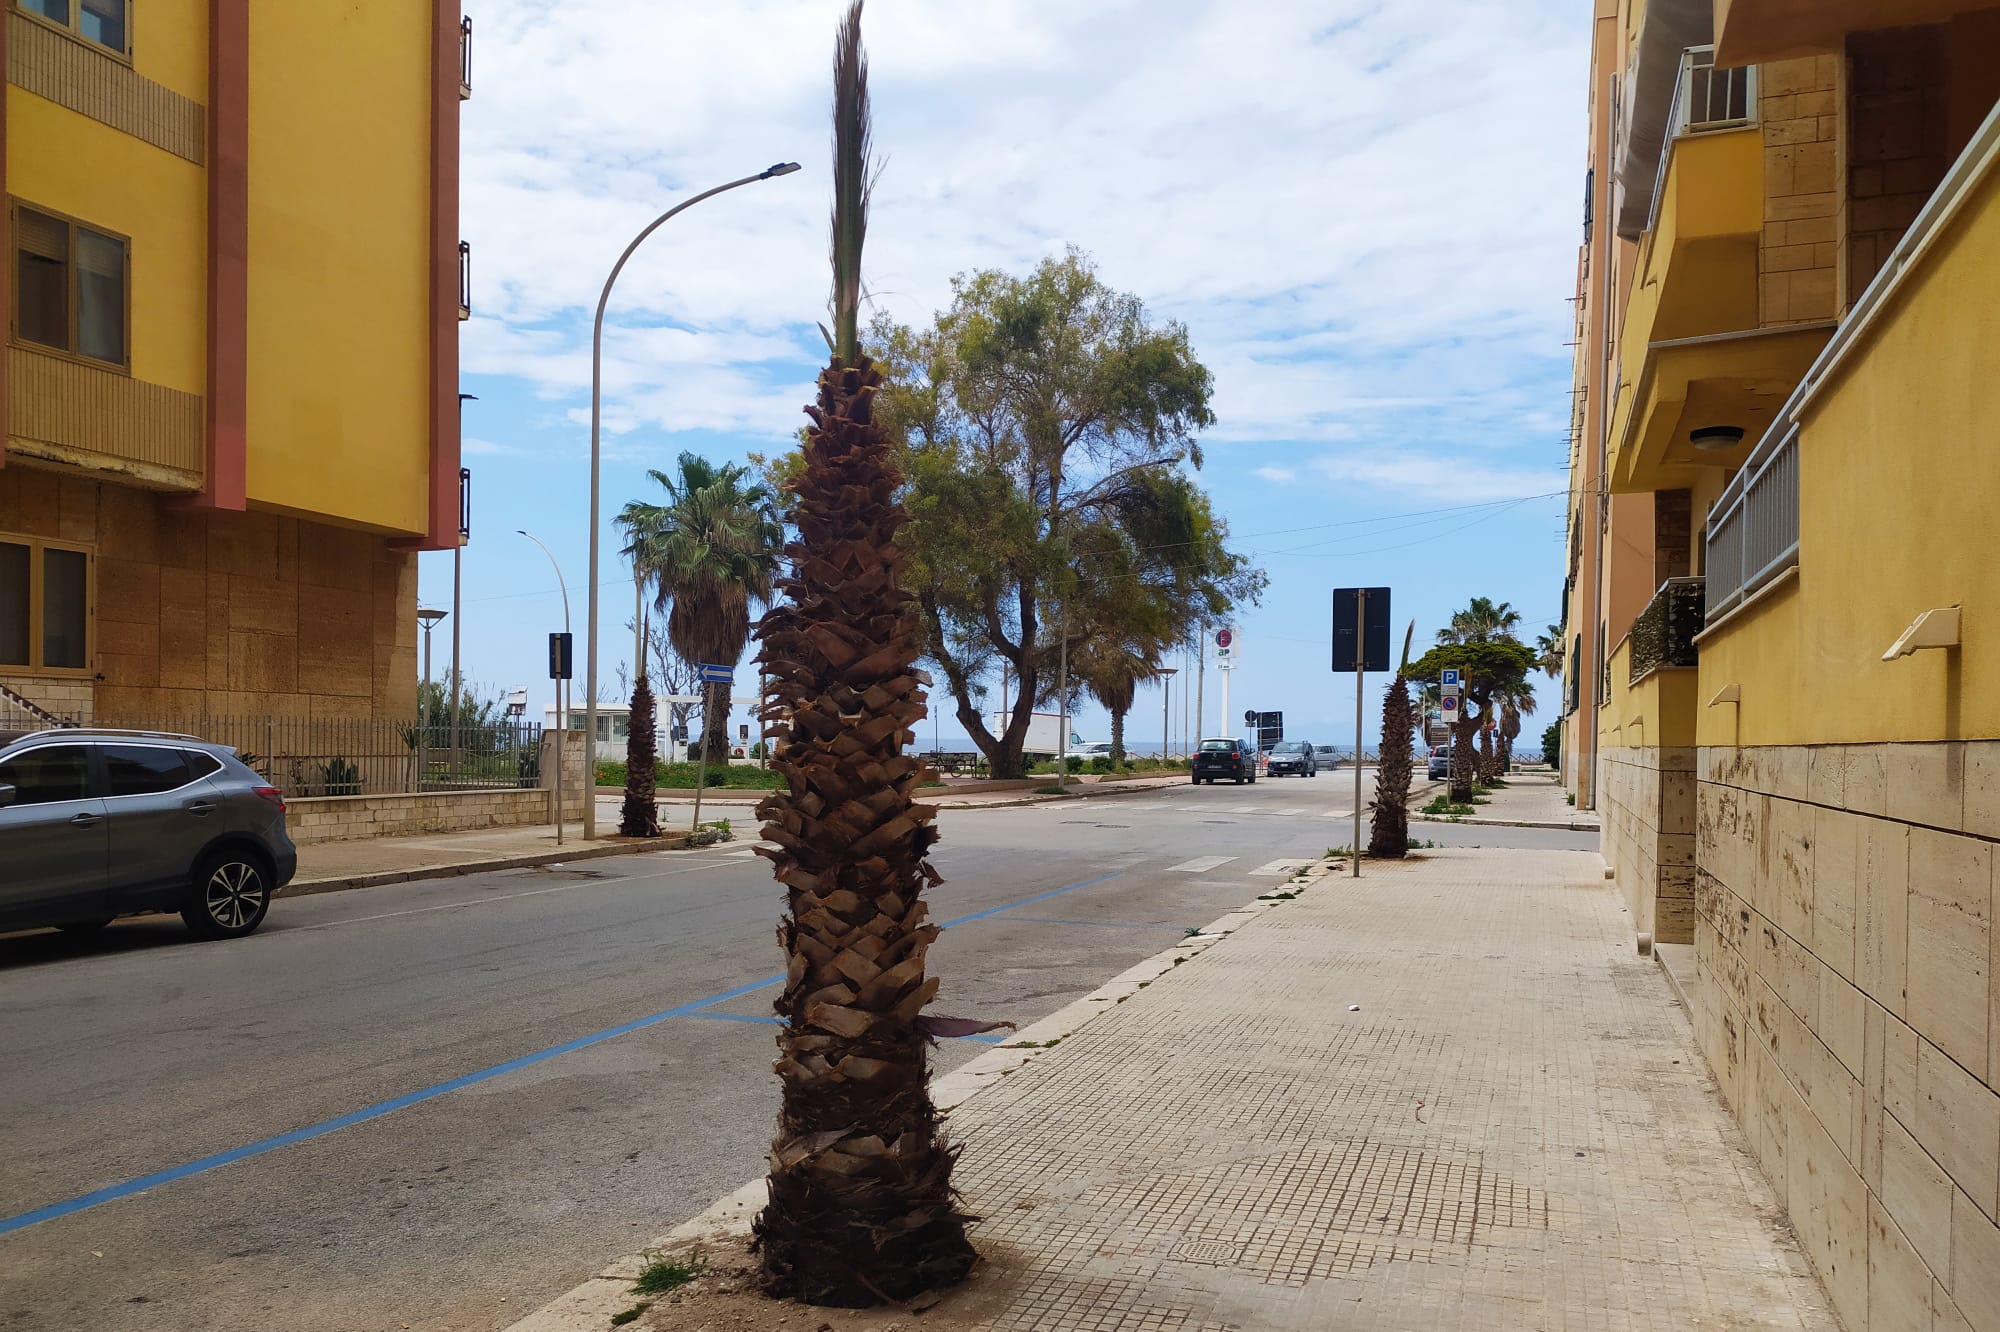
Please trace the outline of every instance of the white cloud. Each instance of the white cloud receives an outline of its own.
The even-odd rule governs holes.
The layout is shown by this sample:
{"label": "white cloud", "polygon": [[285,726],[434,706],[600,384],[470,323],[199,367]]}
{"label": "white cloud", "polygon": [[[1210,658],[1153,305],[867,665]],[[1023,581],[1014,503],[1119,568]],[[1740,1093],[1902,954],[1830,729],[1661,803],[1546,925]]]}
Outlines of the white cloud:
{"label": "white cloud", "polygon": [[1291,467],[1269,466],[1260,466],[1253,471],[1257,477],[1275,484],[1284,484],[1296,481],[1298,474],[1297,469]]}
{"label": "white cloud", "polygon": [[[1182,319],[1217,378],[1217,440],[1331,446],[1378,439],[1384,415],[1433,413],[1460,425],[1453,452],[1470,456],[1500,433],[1561,432],[1560,410],[1519,387],[1566,364],[1560,284],[1574,260],[1582,173],[1578,97],[1588,27],[1558,0],[1450,0],[1432,7],[1372,0],[1104,0],[1088,5],[1032,0],[975,7],[920,0],[870,0],[867,19],[882,175],[869,237],[869,282],[876,301],[899,320],[921,320],[946,301],[951,275],[974,267],[1022,268],[1072,242],[1094,253],[1112,284],[1144,295],[1156,315]],[[645,221],[686,194],[790,157],[806,170],[710,200],[670,223],[635,255],[612,300],[606,343],[607,425],[786,436],[797,426],[817,359],[825,287],[826,71],[838,6],[823,0],[745,0],[725,5],[660,5],[641,0],[490,0],[478,17],[475,96],[466,111],[464,227],[477,248],[476,317],[465,332],[467,369],[519,377],[571,411],[589,387],[588,320],[610,262]],[[1399,438],[1376,446],[1385,459],[1437,450],[1439,441]],[[1397,469],[1383,460],[1337,479],[1389,486]]]}

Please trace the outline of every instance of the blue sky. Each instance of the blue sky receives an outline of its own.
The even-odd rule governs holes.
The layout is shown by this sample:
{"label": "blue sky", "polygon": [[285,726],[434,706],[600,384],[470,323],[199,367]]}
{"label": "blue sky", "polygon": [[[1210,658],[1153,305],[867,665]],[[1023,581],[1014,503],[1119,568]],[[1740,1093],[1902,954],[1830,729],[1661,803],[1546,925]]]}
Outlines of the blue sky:
{"label": "blue sky", "polygon": [[[881,174],[865,266],[875,305],[910,323],[943,306],[952,274],[986,266],[1021,271],[1072,242],[1094,255],[1104,279],[1187,326],[1218,387],[1202,478],[1236,537],[1271,576],[1265,602],[1239,616],[1245,659],[1232,684],[1232,709],[1283,709],[1291,736],[1344,742],[1353,732],[1352,678],[1328,673],[1331,588],[1391,585],[1399,627],[1415,617],[1420,647],[1472,595],[1510,601],[1537,630],[1558,613],[1570,371],[1569,307],[1580,228],[1587,23],[1571,3],[1094,0],[1091,4],[870,0],[866,18]],[[495,688],[529,686],[535,716],[549,699],[543,644],[562,616],[554,573],[520,527],[549,543],[568,578],[581,669],[587,576],[589,318],[608,267],[638,228],[683,196],[790,158],[805,170],[704,202],[648,240],[622,276],[607,317],[600,673],[630,658],[631,580],[608,519],[683,448],[727,459],[786,446],[823,355],[829,151],[825,109],[836,0],[758,0],[699,6],[638,0],[483,0],[476,10],[475,95],[465,108],[463,234],[474,244],[474,316],[463,333],[466,463],[475,470],[474,540],[465,552],[464,651],[467,680]],[[422,556],[421,598],[450,606],[451,556]],[[1135,707],[1132,739],[1157,740],[1161,695],[1149,688]],[[1076,726],[1093,739],[1109,729],[1093,709]],[[1205,731],[1221,725],[1211,669]],[[947,748],[964,744],[947,708],[941,731]]]}

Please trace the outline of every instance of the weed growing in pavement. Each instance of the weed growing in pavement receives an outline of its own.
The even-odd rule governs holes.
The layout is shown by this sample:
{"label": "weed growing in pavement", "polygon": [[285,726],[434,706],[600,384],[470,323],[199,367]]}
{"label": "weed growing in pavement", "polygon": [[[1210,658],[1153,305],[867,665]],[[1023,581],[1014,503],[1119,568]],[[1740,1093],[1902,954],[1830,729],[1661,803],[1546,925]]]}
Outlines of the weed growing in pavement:
{"label": "weed growing in pavement", "polygon": [[1336,847],[1329,847],[1325,853],[1327,858],[1347,858],[1351,853],[1351,847],[1344,845]]}
{"label": "weed growing in pavement", "polygon": [[704,1256],[698,1250],[681,1258],[670,1258],[659,1251],[648,1251],[643,1255],[647,1261],[636,1281],[631,1293],[643,1295],[657,1295],[669,1293],[693,1280],[707,1270]]}
{"label": "weed growing in pavement", "polygon": [[1475,812],[1472,804],[1452,802],[1446,795],[1439,795],[1421,808],[1420,813],[1427,816],[1456,818],[1465,816]]}
{"label": "weed growing in pavement", "polygon": [[1059,1037],[1045,1041],[1021,1041],[1008,1043],[1000,1047],[1004,1049],[1047,1049],[1056,1047],[1063,1038]]}
{"label": "weed growing in pavement", "polygon": [[1576,803],[1576,797],[1574,792],[1566,794],[1566,801],[1569,806],[1574,807]]}
{"label": "weed growing in pavement", "polygon": [[1198,927],[1184,927],[1184,937],[1192,937],[1198,935],[1203,931]]}
{"label": "weed growing in pavement", "polygon": [[1437,848],[1439,844],[1431,840],[1407,839],[1406,849],[1410,850],[1433,849]]}

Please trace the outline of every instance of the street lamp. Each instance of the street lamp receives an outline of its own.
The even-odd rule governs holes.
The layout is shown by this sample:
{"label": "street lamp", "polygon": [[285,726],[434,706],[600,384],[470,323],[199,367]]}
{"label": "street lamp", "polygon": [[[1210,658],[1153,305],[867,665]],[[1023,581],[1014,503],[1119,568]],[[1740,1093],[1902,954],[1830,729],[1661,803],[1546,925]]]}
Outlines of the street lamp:
{"label": "street lamp", "polygon": [[1177,668],[1167,667],[1159,667],[1158,672],[1162,679],[1163,695],[1163,743],[1161,759],[1162,770],[1166,767],[1171,746],[1171,720],[1170,716],[1171,678],[1178,673]]}
{"label": "street lamp", "polygon": [[[798,172],[801,166],[795,162],[773,164],[764,171],[709,189],[674,206],[643,228],[622,253],[606,280],[597,305],[593,329],[592,362],[587,620],[585,773],[594,778],[598,652],[601,370],[601,351],[604,314],[613,285],[636,248],[667,221],[688,208],[715,195],[748,184]],[[584,835],[587,841],[595,837],[595,798],[584,803]]]}
{"label": "street lamp", "polygon": [[[453,547],[454,563],[453,626],[451,648],[451,689],[449,706],[451,747],[456,765],[461,745],[460,700],[463,692],[461,670],[462,607],[462,552],[470,537],[470,508],[471,474],[469,469],[461,467],[459,474],[460,517],[458,539]],[[478,400],[476,395],[460,391],[458,395],[461,436],[465,402]]]}
{"label": "street lamp", "polygon": [[[559,723],[555,757],[554,792],[554,816],[557,846],[563,845],[563,745],[562,738],[568,729],[567,707],[565,697],[566,681],[557,680],[556,685],[556,714]],[[570,616],[565,582],[559,564],[545,543],[523,529],[517,529],[517,533],[534,542],[549,559],[557,577],[562,597],[564,614],[564,635],[570,634]],[[594,804],[594,792],[590,799]]]}
{"label": "street lamp", "polygon": [[420,608],[417,613],[424,634],[423,687],[421,691],[416,790],[421,792],[427,767],[428,734],[430,717],[431,655],[431,632],[436,624],[447,617],[447,611],[431,608]]}

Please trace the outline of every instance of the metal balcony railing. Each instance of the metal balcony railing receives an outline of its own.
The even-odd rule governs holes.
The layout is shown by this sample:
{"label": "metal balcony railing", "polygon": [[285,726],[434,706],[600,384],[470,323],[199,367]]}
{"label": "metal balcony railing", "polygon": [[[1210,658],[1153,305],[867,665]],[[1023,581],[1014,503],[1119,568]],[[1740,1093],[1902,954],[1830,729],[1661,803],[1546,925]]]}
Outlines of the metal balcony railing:
{"label": "metal balcony railing", "polygon": [[461,321],[469,320],[471,312],[471,248],[470,243],[462,240],[458,245],[459,265],[459,282],[458,317]]}
{"label": "metal balcony railing", "polygon": [[1666,141],[1662,147],[1647,226],[1649,232],[1656,229],[1676,140],[1680,137],[1742,128],[1758,123],[1757,67],[1721,68],[1714,66],[1714,46],[1696,46],[1683,51],[1680,71],[1669,115]]}
{"label": "metal balcony railing", "polygon": [[1647,675],[1662,668],[1695,667],[1699,655],[1694,640],[1704,625],[1705,580],[1699,576],[1668,579],[1635,621],[1630,634],[1630,682],[1635,684]]}
{"label": "metal balcony railing", "polygon": [[1705,567],[1708,585],[1706,617],[1713,620],[1734,607],[1797,562],[1799,551],[1799,498],[1798,427],[1790,426],[1781,434],[1767,435],[1717,501],[1711,512],[1705,535]]}
{"label": "metal balcony railing", "polygon": [[461,100],[469,100],[472,93],[472,72],[471,49],[473,25],[470,16],[464,16],[460,26],[460,70],[461,78],[459,92]]}

